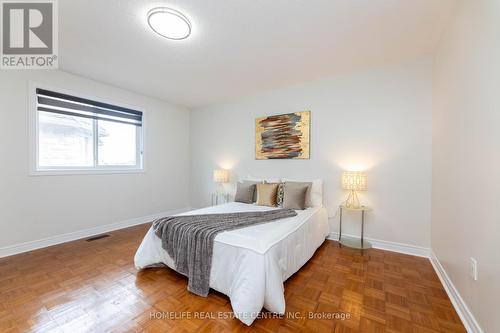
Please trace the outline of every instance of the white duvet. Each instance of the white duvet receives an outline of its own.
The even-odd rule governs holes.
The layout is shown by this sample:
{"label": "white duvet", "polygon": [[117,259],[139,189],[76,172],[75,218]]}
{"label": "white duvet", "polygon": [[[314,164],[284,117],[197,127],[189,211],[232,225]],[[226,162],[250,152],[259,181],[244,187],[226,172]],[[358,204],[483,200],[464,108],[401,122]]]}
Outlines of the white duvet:
{"label": "white duvet", "polygon": [[[263,307],[274,313],[285,314],[285,303],[283,282],[302,267],[312,256],[316,250],[324,241],[329,232],[327,212],[324,207],[312,207],[305,210],[297,211],[298,215],[294,217],[221,233],[215,237],[209,287],[227,295],[230,299],[235,316],[249,326],[256,318]],[[135,256],[135,266],[140,269],[153,265],[162,263],[175,270],[175,264],[161,245],[161,241],[150,227]],[[221,213],[255,211],[263,211],[275,208],[233,202],[222,205],[192,211],[178,215]]]}

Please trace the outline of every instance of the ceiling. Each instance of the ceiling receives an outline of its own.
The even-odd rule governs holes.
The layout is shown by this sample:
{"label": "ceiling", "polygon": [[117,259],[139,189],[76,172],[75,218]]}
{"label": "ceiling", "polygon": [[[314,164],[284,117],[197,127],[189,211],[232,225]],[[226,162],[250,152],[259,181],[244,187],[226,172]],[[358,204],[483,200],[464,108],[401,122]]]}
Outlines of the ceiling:
{"label": "ceiling", "polygon": [[[182,0],[160,1],[135,0],[59,0],[59,49],[60,69],[143,94],[192,108],[208,105],[292,84],[388,63],[400,62],[433,54],[455,0]],[[146,22],[146,12],[155,6],[166,6],[179,10],[189,17],[193,30],[191,37],[181,41],[166,40],[152,32]]]}

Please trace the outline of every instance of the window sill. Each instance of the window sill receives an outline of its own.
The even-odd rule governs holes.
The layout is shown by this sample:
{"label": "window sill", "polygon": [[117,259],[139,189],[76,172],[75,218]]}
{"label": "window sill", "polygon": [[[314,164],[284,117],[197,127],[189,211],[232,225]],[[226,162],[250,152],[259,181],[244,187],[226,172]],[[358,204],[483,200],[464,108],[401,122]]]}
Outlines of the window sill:
{"label": "window sill", "polygon": [[123,169],[91,169],[93,170],[87,169],[81,169],[67,170],[69,169],[61,170],[54,169],[40,170],[32,170],[29,172],[29,176],[47,176],[70,175],[98,175],[121,174],[139,174],[147,172],[145,169],[129,169],[125,168]]}

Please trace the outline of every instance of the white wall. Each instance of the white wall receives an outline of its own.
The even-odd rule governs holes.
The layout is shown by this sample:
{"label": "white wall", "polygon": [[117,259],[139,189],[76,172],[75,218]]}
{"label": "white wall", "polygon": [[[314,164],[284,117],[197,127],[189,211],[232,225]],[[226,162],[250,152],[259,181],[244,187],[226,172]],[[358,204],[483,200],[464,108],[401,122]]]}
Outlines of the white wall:
{"label": "white wall", "polygon": [[[0,72],[0,114],[1,118],[0,143],[0,154],[2,161],[0,165],[0,248],[12,245],[126,220],[172,209],[187,207],[189,202],[189,111],[155,99],[149,98],[59,71],[31,71],[13,70]],[[145,155],[146,173],[136,174],[45,176],[28,176],[28,84],[29,80],[87,95],[143,108],[146,112]]]}
{"label": "white wall", "polygon": [[[432,248],[454,284],[485,332],[500,332],[500,318],[498,314],[498,301],[500,294],[500,267],[499,263],[500,245],[500,215],[498,211],[500,200],[500,3],[496,0],[463,0],[458,2],[457,10],[449,28],[444,36],[436,57],[434,73],[433,159]],[[469,275],[469,257],[477,258],[479,271],[479,280],[475,283]]]}
{"label": "white wall", "polygon": [[[302,84],[236,101],[195,110],[191,115],[191,177],[192,205],[196,207],[209,204],[213,187],[211,174],[214,168],[230,168],[234,179],[248,175],[264,177],[299,177],[322,178],[326,181],[324,202],[329,210],[334,231],[338,229],[337,208],[347,194],[340,189],[340,177],[342,169],[364,169],[368,171],[369,189],[362,197],[364,202],[375,209],[368,217],[365,236],[377,239],[426,247],[430,247],[431,139],[431,118],[432,96],[431,73],[432,65],[430,59],[375,69],[358,74],[333,78]],[[311,160],[254,160],[254,122],[256,117],[311,109]],[[345,233],[359,234],[359,220],[352,216],[348,216]]]}

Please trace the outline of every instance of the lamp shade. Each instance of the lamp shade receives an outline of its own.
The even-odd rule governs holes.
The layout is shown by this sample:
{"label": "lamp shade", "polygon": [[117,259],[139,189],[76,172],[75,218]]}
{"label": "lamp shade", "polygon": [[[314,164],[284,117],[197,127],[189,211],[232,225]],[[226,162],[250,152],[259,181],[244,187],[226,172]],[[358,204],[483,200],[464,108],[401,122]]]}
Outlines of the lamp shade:
{"label": "lamp shade", "polygon": [[348,171],[344,171],[342,175],[342,185],[343,189],[348,190],[360,191],[367,190],[367,178],[366,173],[362,172]]}
{"label": "lamp shade", "polygon": [[213,181],[216,183],[228,183],[229,181],[229,170],[221,169],[217,169],[213,171]]}

